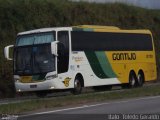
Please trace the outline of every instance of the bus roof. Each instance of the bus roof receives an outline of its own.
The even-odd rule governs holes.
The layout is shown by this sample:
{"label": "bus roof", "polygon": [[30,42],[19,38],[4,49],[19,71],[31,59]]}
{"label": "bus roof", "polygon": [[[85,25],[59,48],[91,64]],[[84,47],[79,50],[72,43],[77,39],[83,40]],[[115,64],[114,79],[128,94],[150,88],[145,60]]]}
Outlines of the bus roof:
{"label": "bus roof", "polygon": [[77,25],[79,26],[65,27],[61,27],[45,28],[38,29],[22,32],[18,33],[18,35],[23,35],[37,33],[46,32],[57,31],[66,30],[81,31],[88,31],[103,32],[112,32],[127,33],[132,33],[147,34],[151,34],[150,30],[144,29],[129,30],[121,29],[117,27],[113,26],[106,26],[90,25]]}
{"label": "bus roof", "polygon": [[55,31],[66,30],[71,30],[71,27],[55,27],[51,28],[44,28],[38,29],[27,31],[21,32],[17,34],[19,35],[24,35],[36,33],[47,32]]}
{"label": "bus roof", "polygon": [[151,34],[151,31],[147,29],[138,29],[132,30],[134,29],[121,29],[117,27],[113,26],[105,26],[91,25],[79,25],[77,26],[73,26],[73,28],[76,32],[76,30],[79,31],[88,31],[103,32],[111,32],[126,33],[132,33],[147,34]]}
{"label": "bus roof", "polygon": [[75,28],[85,28],[98,29],[116,29],[114,30],[120,29],[120,28],[113,26],[105,26],[91,25],[80,25],[76,26],[72,26]]}

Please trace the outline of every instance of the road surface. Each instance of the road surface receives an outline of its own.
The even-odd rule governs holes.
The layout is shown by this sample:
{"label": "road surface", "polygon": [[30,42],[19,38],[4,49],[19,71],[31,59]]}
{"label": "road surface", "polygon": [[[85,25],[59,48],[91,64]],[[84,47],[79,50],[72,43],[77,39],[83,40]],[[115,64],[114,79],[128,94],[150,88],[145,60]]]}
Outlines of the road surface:
{"label": "road surface", "polygon": [[[143,119],[142,117],[147,117],[145,116],[140,116],[141,113],[143,115],[148,114],[152,114],[152,116],[147,116],[149,117],[147,118],[151,117],[155,119],[160,119],[160,96],[157,96],[153,97],[148,97],[133,99],[117,101],[102,103],[86,105],[83,105],[78,107],[59,109],[51,111],[47,111],[39,113],[35,113],[26,115],[22,115],[18,117],[18,120],[91,120],[89,119],[96,120],[106,120],[114,118],[114,120],[116,119],[117,120],[121,118],[122,119],[121,117],[126,118],[128,117],[134,118],[136,119],[141,117],[141,119]],[[131,114],[131,116],[127,116],[129,114]],[[122,115],[126,115],[126,116],[122,116]],[[120,115],[120,116],[118,115],[119,113]]]}

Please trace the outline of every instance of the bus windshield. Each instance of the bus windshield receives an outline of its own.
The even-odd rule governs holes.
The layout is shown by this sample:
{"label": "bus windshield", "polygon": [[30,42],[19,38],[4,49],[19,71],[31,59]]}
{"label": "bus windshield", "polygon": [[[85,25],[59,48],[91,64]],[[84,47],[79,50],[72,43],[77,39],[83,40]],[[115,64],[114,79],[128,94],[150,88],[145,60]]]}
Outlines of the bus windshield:
{"label": "bus windshield", "polygon": [[[41,35],[35,35],[27,36],[26,39],[25,36],[24,36],[18,40],[17,45],[15,48],[14,57],[14,73],[17,75],[29,75],[45,73],[55,71],[55,56],[51,54],[51,43],[49,43],[55,39],[53,39],[53,35],[52,33],[52,37],[48,37],[47,40],[48,41],[44,41],[46,40],[44,36],[46,35],[45,33],[43,37],[42,33]],[[38,37],[41,36],[42,38]],[[37,37],[38,39],[35,39]],[[26,40],[25,42],[24,39]],[[33,40],[34,38],[35,40]]]}

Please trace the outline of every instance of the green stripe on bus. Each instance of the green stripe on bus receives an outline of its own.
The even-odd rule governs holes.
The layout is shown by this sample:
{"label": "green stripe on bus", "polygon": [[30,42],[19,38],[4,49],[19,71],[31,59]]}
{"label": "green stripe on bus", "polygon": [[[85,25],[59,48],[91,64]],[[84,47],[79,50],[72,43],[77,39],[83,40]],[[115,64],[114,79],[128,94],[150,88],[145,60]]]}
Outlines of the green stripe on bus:
{"label": "green stripe on bus", "polygon": [[83,28],[83,31],[93,31],[93,29],[91,28]]}
{"label": "green stripe on bus", "polygon": [[93,71],[96,75],[97,77],[102,78],[108,78],[108,76],[106,76],[106,75],[101,67],[101,66],[96,56],[95,52],[86,51],[85,53],[91,67]]}
{"label": "green stripe on bus", "polygon": [[98,51],[100,52],[95,52],[95,53],[97,57],[101,67],[103,70],[103,71],[106,75],[107,76],[110,78],[112,78],[116,77],[116,75],[113,70],[110,64],[106,55],[104,51]]}

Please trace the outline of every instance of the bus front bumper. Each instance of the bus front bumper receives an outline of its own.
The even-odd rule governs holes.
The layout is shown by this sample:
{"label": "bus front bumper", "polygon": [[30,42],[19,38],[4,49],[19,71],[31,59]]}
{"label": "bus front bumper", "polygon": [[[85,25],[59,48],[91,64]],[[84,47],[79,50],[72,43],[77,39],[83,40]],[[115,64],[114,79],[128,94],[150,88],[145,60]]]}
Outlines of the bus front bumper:
{"label": "bus front bumper", "polygon": [[34,83],[27,83],[15,82],[16,91],[19,92],[23,92],[34,91],[47,90],[51,90],[58,89],[58,88],[56,85],[55,87],[54,80],[46,80],[46,81]]}

